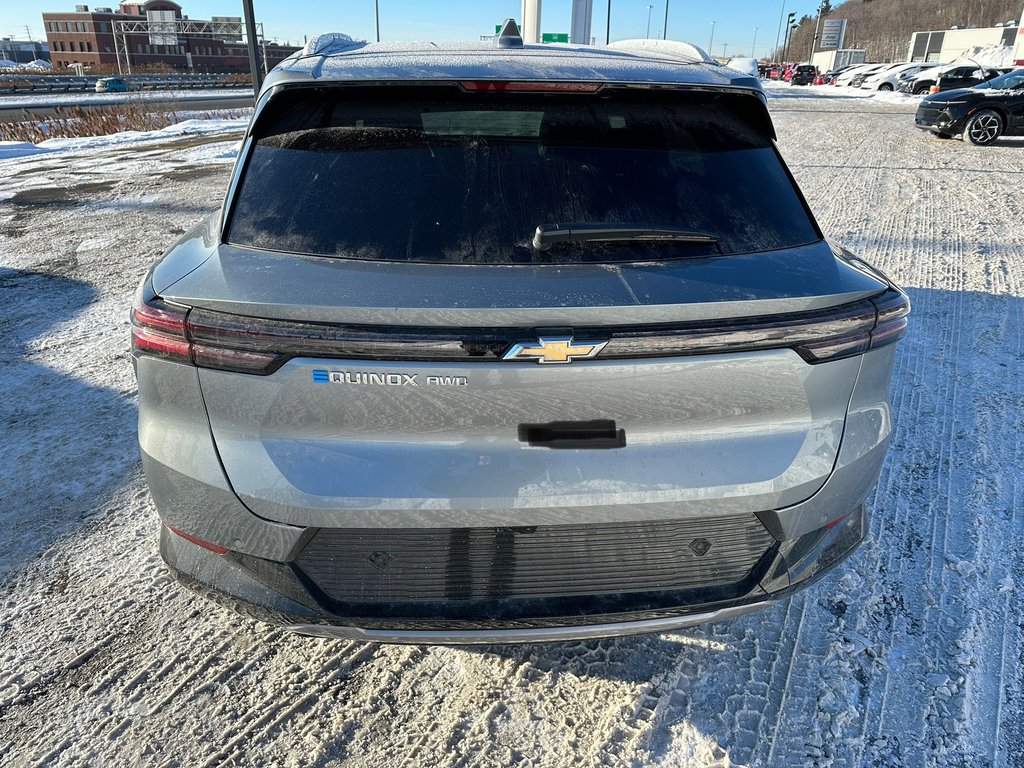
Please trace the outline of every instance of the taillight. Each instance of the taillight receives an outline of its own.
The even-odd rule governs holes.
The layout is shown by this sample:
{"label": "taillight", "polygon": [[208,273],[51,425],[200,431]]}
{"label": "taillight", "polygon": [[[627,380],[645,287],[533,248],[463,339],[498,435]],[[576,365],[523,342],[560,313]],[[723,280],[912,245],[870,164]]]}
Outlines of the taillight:
{"label": "taillight", "polygon": [[244,332],[236,334],[230,347],[206,343],[197,343],[190,320],[192,308],[165,301],[153,292],[147,281],[138,291],[131,314],[132,336],[132,349],[135,356],[145,355],[154,356],[189,365],[247,373],[270,374],[289,358],[276,353],[260,352],[244,348],[247,344]]}
{"label": "taillight", "polygon": [[[133,352],[137,355],[153,355],[204,368],[260,375],[271,374],[292,358],[343,359],[368,359],[394,361],[479,362],[499,360],[508,348],[531,334],[520,328],[407,328],[290,321],[238,316],[199,308],[188,308],[165,301],[142,289],[132,313]],[[581,338],[607,340],[596,360],[718,354],[792,348],[807,362],[813,364],[860,354],[895,342],[905,333],[910,306],[907,295],[891,288],[879,296],[829,308],[795,314],[687,323],[671,326],[576,327],[572,330]]]}
{"label": "taillight", "polygon": [[872,308],[871,317],[859,316],[856,328],[849,332],[816,340],[795,346],[795,351],[811,364],[858,354],[894,343],[903,336],[907,328],[910,303],[907,295],[897,289],[890,289],[883,294],[868,301]]}
{"label": "taillight", "polygon": [[157,297],[149,295],[143,287],[137,295],[131,314],[133,352],[137,354],[148,354],[191,364],[190,346],[185,333],[185,323],[187,315],[187,308],[168,303]]}
{"label": "taillight", "polygon": [[929,93],[939,93],[940,89],[938,85],[932,85],[929,89]]}

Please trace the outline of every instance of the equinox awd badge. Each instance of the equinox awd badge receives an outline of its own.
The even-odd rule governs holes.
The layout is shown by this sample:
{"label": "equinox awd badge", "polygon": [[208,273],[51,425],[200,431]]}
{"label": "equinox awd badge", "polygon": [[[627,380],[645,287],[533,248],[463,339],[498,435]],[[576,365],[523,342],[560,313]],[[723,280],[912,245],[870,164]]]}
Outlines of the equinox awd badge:
{"label": "equinox awd badge", "polygon": [[[314,383],[331,383],[354,384],[384,386],[420,386],[420,374],[337,371],[333,370],[329,371],[320,369],[312,371],[312,379]],[[468,377],[456,376],[427,375],[422,377],[423,384],[430,386],[468,386]]]}

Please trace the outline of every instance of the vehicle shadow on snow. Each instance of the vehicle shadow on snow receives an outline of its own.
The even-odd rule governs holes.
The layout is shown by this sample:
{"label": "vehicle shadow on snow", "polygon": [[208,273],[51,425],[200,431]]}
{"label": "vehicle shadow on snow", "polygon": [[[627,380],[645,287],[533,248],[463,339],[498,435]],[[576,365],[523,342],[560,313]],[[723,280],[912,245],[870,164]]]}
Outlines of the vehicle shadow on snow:
{"label": "vehicle shadow on snow", "polygon": [[[73,340],[84,335],[80,327],[69,331],[69,338],[62,338],[58,329],[96,301],[99,292],[88,283],[52,274],[0,268],[0,453],[0,576],[32,558],[60,537],[74,530],[93,512],[100,499],[122,482],[139,457],[132,438],[137,413],[133,397],[76,379],[73,365],[91,362],[81,359],[80,345]],[[58,357],[67,361],[67,370],[55,370],[40,360]]]}

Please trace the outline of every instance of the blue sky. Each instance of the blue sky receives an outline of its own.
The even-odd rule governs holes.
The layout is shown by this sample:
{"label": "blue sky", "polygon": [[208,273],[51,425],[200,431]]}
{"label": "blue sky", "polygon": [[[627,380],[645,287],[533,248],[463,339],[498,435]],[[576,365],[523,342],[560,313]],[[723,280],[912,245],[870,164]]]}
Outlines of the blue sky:
{"label": "blue sky", "polygon": [[[763,56],[774,46],[783,4],[799,16],[813,13],[818,0],[721,0],[717,3],[704,0],[670,0],[668,36],[708,47],[713,20],[715,24],[713,51],[714,55],[750,55],[757,25],[756,56]],[[506,17],[520,17],[521,0],[379,0],[382,39],[426,39],[441,40],[474,39],[490,30]],[[304,36],[326,31],[339,31],[370,40],[374,39],[374,0],[335,0],[329,3],[312,0],[253,0],[257,19],[263,23],[267,37],[300,42]],[[77,0],[4,0],[0,9],[0,35],[23,38],[28,24],[35,39],[44,37],[40,14],[45,11],[73,10]],[[612,0],[612,40],[646,36],[649,4],[651,6],[651,36],[661,36],[666,0]],[[212,15],[242,15],[241,3],[236,0],[177,0],[191,18],[208,18]],[[571,0],[543,0],[542,29],[546,32],[568,32]],[[605,36],[607,0],[595,0],[592,33],[602,44]],[[115,0],[100,1],[99,5],[117,6]],[[83,0],[94,7],[92,0]]]}

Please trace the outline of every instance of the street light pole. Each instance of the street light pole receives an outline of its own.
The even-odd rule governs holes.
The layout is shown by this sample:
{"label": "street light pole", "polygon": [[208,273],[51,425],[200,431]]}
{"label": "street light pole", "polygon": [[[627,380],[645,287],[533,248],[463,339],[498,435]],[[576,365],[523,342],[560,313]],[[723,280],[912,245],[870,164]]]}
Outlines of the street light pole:
{"label": "street light pole", "polygon": [[711,32],[708,49],[709,54],[711,54],[713,46],[714,31],[716,22],[712,20],[711,25]]}
{"label": "street light pole", "polygon": [[819,33],[822,11],[824,7],[824,1],[819,6],[816,21],[815,29],[811,44],[809,59],[813,58],[814,51]]}
{"label": "street light pole", "polygon": [[786,0],[783,0],[780,13],[780,17],[775,46],[772,52],[772,58],[776,57],[779,49],[779,44],[784,16],[785,16],[785,10]]}
{"label": "street light pole", "polygon": [[727,53],[728,43],[723,43],[723,58],[727,58]]}
{"label": "street light pole", "polygon": [[376,34],[376,42],[380,43],[380,34],[379,11],[379,0],[375,0],[375,12]]}
{"label": "street light pole", "polygon": [[610,44],[610,32],[611,10],[611,0],[608,0],[607,5],[606,37],[606,45]]}
{"label": "street light pole", "polygon": [[667,39],[667,30],[669,14],[669,0],[665,0],[665,13],[663,31],[662,39]]}
{"label": "street light pole", "polygon": [[648,16],[647,29],[645,39],[649,39],[650,35],[651,16],[653,9],[653,5],[649,4],[648,6],[649,12]]}
{"label": "street light pole", "polygon": [[756,58],[755,54],[757,34],[759,28],[755,25],[751,53],[751,58]]}

